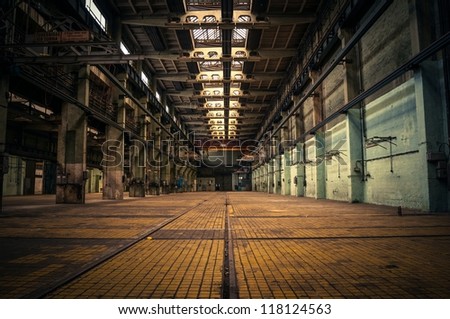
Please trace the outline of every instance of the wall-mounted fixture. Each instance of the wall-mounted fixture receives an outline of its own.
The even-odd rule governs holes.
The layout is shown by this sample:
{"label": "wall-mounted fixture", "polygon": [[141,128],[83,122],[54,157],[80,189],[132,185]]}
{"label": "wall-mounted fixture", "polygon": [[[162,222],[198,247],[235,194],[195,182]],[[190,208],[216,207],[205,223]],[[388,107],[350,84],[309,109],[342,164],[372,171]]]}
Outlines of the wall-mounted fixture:
{"label": "wall-mounted fixture", "polygon": [[392,146],[398,146],[393,141],[397,139],[396,137],[388,136],[389,137],[385,137],[373,136],[375,137],[367,138],[365,144],[366,148],[369,148],[377,146],[387,149],[385,146],[381,145],[381,143],[389,143],[389,147],[390,167],[390,172],[394,174],[393,165],[393,153]]}

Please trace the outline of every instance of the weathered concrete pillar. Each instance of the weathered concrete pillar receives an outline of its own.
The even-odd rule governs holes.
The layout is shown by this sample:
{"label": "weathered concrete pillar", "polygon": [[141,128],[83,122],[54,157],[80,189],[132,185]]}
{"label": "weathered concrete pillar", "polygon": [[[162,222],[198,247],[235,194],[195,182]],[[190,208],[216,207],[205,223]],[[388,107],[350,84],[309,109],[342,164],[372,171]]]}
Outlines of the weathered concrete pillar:
{"label": "weathered concrete pillar", "polygon": [[280,182],[281,182],[279,194],[286,195],[290,195],[290,144],[289,127],[287,122],[281,129],[280,134],[280,143],[281,141],[280,149],[281,153],[280,162]]}
{"label": "weathered concrete pillar", "polygon": [[106,142],[102,145],[103,155],[102,165],[104,174],[103,183],[103,199],[109,199],[122,200],[124,191],[124,148],[123,131],[115,127],[107,126],[106,129]]}
{"label": "weathered concrete pillar", "polygon": [[6,140],[7,118],[8,101],[9,93],[9,76],[6,72],[2,70],[0,77],[0,212],[2,211],[3,185],[4,175],[7,174],[8,157],[6,153]]}
{"label": "weathered concrete pillar", "polygon": [[[446,103],[444,81],[444,66],[442,57],[430,59],[422,63],[414,71],[417,119],[418,123],[419,151],[421,160],[417,167],[424,175],[421,181],[423,183],[421,187],[425,192],[425,196],[422,209],[435,212],[442,211],[448,211],[450,198],[449,193],[449,182],[448,178],[450,165],[445,153],[449,141]],[[434,31],[438,7],[438,1],[425,2],[417,0],[410,0],[411,39],[413,54],[417,54],[428,46],[432,40],[430,36]]]}
{"label": "weathered concrete pillar", "polygon": [[271,159],[268,164],[268,173],[267,171],[268,179],[268,193],[272,194],[273,193],[275,192],[275,159]]}
{"label": "weathered concrete pillar", "polygon": [[[324,134],[321,129],[320,131],[315,132],[314,142],[316,158],[314,165],[316,181],[315,182],[315,195],[316,199],[326,198],[326,174],[325,151],[325,138]],[[322,91],[322,85],[320,85],[314,93],[312,97],[313,101],[313,120],[314,126],[318,124],[323,121],[323,114]],[[310,71],[310,77],[312,82],[315,83],[320,76],[320,73],[314,70]]]}
{"label": "weathered concrete pillar", "polygon": [[188,166],[185,166],[181,168],[181,176],[182,180],[177,182],[181,183],[182,191],[185,192],[189,191],[189,172],[190,170]]}
{"label": "weathered concrete pillar", "polygon": [[191,170],[190,179],[190,191],[195,192],[197,191],[197,185],[196,174],[197,174],[195,170],[193,169]]}
{"label": "weathered concrete pillar", "polygon": [[150,166],[150,172],[148,175],[148,181],[151,195],[160,195],[160,184],[161,180],[160,171],[160,164],[161,158],[160,154],[161,136],[161,129],[157,123],[160,119],[160,113],[154,113],[153,116],[155,119],[150,119],[149,130],[149,138],[150,142],[148,145],[148,151],[147,155]]}
{"label": "weathered concrete pillar", "polygon": [[263,190],[261,191],[269,193],[270,186],[272,182],[270,180],[269,174],[269,170],[270,162],[264,165],[264,173]]}
{"label": "weathered concrete pillar", "polygon": [[264,175],[264,166],[260,166],[258,169],[258,176],[257,187],[257,191],[260,192],[264,191],[263,183]]}
{"label": "weathered concrete pillar", "polygon": [[[103,183],[103,199],[108,199],[123,200],[124,190],[124,153],[124,136],[123,131],[125,128],[126,112],[124,102],[124,97],[116,90],[114,99],[117,106],[117,122],[123,129],[111,126],[106,126],[106,142],[102,145],[103,157],[102,165],[104,174]],[[125,74],[118,77],[124,86],[126,86],[127,77]]]}
{"label": "weathered concrete pillar", "polygon": [[258,191],[260,186],[259,187],[260,179],[260,168],[258,168],[254,170],[252,174],[252,191]]}
{"label": "weathered concrete pillar", "polygon": [[305,180],[306,178],[305,173],[305,169],[303,143],[298,143],[296,146],[297,158],[297,162],[296,166],[297,174],[296,196],[300,197],[304,197],[305,195]]}
{"label": "weathered concrete pillar", "polygon": [[320,132],[316,132],[314,139],[314,143],[316,151],[316,159],[314,164],[315,174],[316,179],[315,184],[316,189],[315,192],[315,199],[321,199],[326,198],[326,172],[325,149],[325,138],[324,133]]}
{"label": "weathered concrete pillar", "polygon": [[[145,183],[146,181],[145,175],[147,163],[147,146],[143,141],[147,141],[147,123],[146,118],[142,110],[137,110],[137,123],[139,123],[139,137],[143,140],[137,139],[133,139],[131,143],[131,150],[130,154],[131,158],[130,162],[132,178],[130,183],[129,196],[132,197],[145,197],[146,187]],[[140,100],[140,102],[145,105],[147,104],[147,98]]]}
{"label": "weathered concrete pillar", "polygon": [[291,175],[291,155],[290,151],[285,150],[283,161],[284,172],[284,176],[282,176],[283,185],[284,190],[283,195],[291,195],[291,182],[292,184]]}
{"label": "weathered concrete pillar", "polygon": [[[363,177],[365,164],[363,160],[363,126],[360,109],[350,109],[346,115],[346,126],[348,173],[349,180],[348,187],[348,202],[364,202],[364,179]],[[355,48],[349,52],[343,65],[344,73],[344,103],[346,104],[358,95],[361,87],[359,76],[357,48]],[[346,29],[341,29],[339,35],[343,48],[347,45],[348,40],[352,37],[353,33]]]}
{"label": "weathered concrete pillar", "polygon": [[274,169],[273,176],[274,174],[273,181],[274,179],[273,185],[274,183],[274,188],[273,193],[276,194],[281,194],[281,157],[280,155],[276,155],[274,159]]}
{"label": "weathered concrete pillar", "polygon": [[[56,203],[85,203],[85,182],[87,178],[86,155],[87,122],[85,112],[77,106],[70,103],[64,102],[61,109],[61,123],[58,134],[58,150],[57,154],[58,170],[56,193]],[[84,105],[89,105],[89,78],[90,70],[89,66],[82,66],[78,73],[77,100]]]}
{"label": "weathered concrete pillar", "polygon": [[173,166],[172,168],[173,161],[169,158],[170,146],[171,142],[167,133],[164,130],[162,133],[162,143],[161,141],[162,148],[161,159],[162,157],[161,168],[162,193],[169,194],[171,191],[171,183],[173,182],[172,177],[173,171],[172,173]]}
{"label": "weathered concrete pillar", "polygon": [[[293,181],[291,182],[296,182],[295,189],[295,194],[297,197],[301,197],[305,196],[305,174],[304,151],[304,143],[301,141],[305,140],[303,139],[298,143],[296,144],[294,149],[295,155],[295,167],[296,175],[292,177]],[[295,125],[296,139],[300,138],[305,132],[304,117],[304,108],[300,108],[295,114]],[[295,106],[300,98],[298,96],[294,96],[294,104]]]}

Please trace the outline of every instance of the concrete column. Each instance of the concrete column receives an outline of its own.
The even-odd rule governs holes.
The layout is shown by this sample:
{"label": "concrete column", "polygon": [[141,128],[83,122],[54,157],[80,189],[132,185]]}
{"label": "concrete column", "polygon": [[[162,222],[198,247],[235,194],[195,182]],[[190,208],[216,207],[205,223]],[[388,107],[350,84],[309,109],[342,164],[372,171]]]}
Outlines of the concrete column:
{"label": "concrete column", "polygon": [[419,152],[421,155],[421,163],[418,163],[418,170],[425,174],[421,182],[423,183],[422,188],[425,192],[425,201],[422,208],[427,211],[447,211],[449,207],[449,197],[447,176],[439,174],[444,174],[440,170],[445,171],[447,175],[449,166],[448,159],[437,161],[427,161],[427,154],[438,154],[442,149],[441,145],[446,145],[448,140],[446,114],[446,109],[444,103],[442,82],[436,79],[442,77],[442,64],[438,61],[428,61],[423,63],[415,71],[416,108],[417,112],[419,144]]}
{"label": "concrete column", "polygon": [[192,169],[190,177],[190,191],[195,192],[197,191],[197,187],[196,172],[194,169]]}
{"label": "concrete column", "polygon": [[306,178],[305,173],[305,169],[304,156],[303,154],[304,152],[302,143],[298,143],[296,146],[296,150],[297,154],[298,162],[296,165],[297,175],[296,196],[300,197],[304,197],[305,195],[305,180]]}
{"label": "concrete column", "polygon": [[8,171],[7,167],[9,159],[6,153],[6,140],[7,118],[7,114],[9,91],[9,76],[3,69],[0,75],[0,213],[2,210],[3,188],[3,184],[4,176]]}
{"label": "concrete column", "polygon": [[[296,157],[297,161],[295,165],[296,165],[296,175],[297,181],[296,188],[296,197],[305,197],[305,171],[304,154],[303,143],[298,143],[295,147]],[[295,118],[296,138],[298,138],[305,133],[304,117],[303,108],[301,108],[295,113]],[[298,97],[294,95],[294,104],[297,104]]]}
{"label": "concrete column", "polygon": [[264,186],[263,191],[269,193],[270,186],[269,186],[272,182],[270,180],[269,174],[269,170],[270,162],[264,165]]}
{"label": "concrete column", "polygon": [[[104,157],[102,163],[104,175],[103,180],[103,199],[109,199],[122,200],[124,191],[124,148],[123,131],[117,128],[110,126],[106,126],[106,141],[103,145],[103,155]],[[121,111],[124,111],[123,107]]]}
{"label": "concrete column", "polygon": [[156,113],[152,115],[156,118],[151,120],[149,126],[149,139],[151,142],[148,148],[148,157],[150,165],[150,173],[148,177],[149,186],[150,190],[150,194],[155,195],[159,195],[160,193],[161,172],[160,171],[161,167],[160,163],[161,159],[160,153],[161,137],[161,130],[157,122],[160,118],[160,113]]}
{"label": "concrete column", "polygon": [[315,195],[316,199],[321,199],[326,198],[326,172],[325,149],[325,138],[324,133],[320,132],[316,132],[314,140],[315,141],[316,157],[316,161],[314,165],[314,169],[316,170],[316,186]]}
{"label": "concrete column", "polygon": [[[444,82],[444,67],[442,58],[433,58],[424,62],[415,69],[415,84],[419,145],[419,152],[421,156],[421,161],[416,168],[424,174],[421,180],[425,198],[422,208],[427,211],[448,211],[450,198],[449,193],[449,182],[448,178],[450,165],[448,158],[440,160],[427,160],[427,154],[438,154],[445,151],[449,140],[448,132],[447,111]],[[425,2],[417,0],[410,0],[411,41],[413,54],[417,54],[431,43],[433,39],[431,37],[434,33],[438,8],[438,1]]]}
{"label": "concrete column", "polygon": [[[323,131],[316,131],[315,134],[314,143],[316,151],[316,162],[314,168],[316,171],[316,191],[315,189],[316,199],[326,198],[326,168],[324,156],[325,154],[325,137]],[[321,84],[311,98],[313,99],[313,120],[314,126],[318,124],[323,121],[323,114],[322,91],[322,86]],[[314,84],[321,74],[313,69],[310,73],[310,79]]]}
{"label": "concrete column", "polygon": [[[61,109],[61,123],[58,134],[58,150],[57,154],[58,170],[56,193],[56,203],[85,203],[85,182],[87,178],[86,155],[86,146],[87,124],[85,112],[81,109],[73,104],[64,102]],[[79,102],[85,105],[89,105],[89,75],[90,71],[89,66],[84,66],[79,70],[78,77],[77,98]]]}
{"label": "concrete column", "polygon": [[167,133],[163,132],[162,133],[162,143],[161,141],[162,151],[161,157],[162,159],[161,165],[161,169],[162,192],[165,194],[169,194],[171,191],[172,176],[173,172],[172,171],[173,169],[172,164],[173,164],[169,157],[169,138]]}
{"label": "concrete column", "polygon": [[283,195],[291,195],[291,183],[294,183],[291,179],[291,152],[286,150],[284,154],[284,164],[283,162],[284,170],[284,175],[282,178],[284,185],[284,191]]}
{"label": "concrete column", "polygon": [[[103,199],[113,200],[122,200],[124,191],[124,138],[123,131],[125,128],[126,112],[124,102],[124,97],[119,94],[118,90],[116,90],[114,99],[117,104],[117,109],[118,113],[117,118],[117,122],[123,129],[111,126],[106,126],[106,141],[102,147],[103,155],[102,165],[104,174],[103,183]],[[127,75],[119,76],[123,85],[126,86]]]}
{"label": "concrete column", "polygon": [[197,174],[196,170],[192,169],[191,178],[191,190],[192,192],[196,192],[197,188],[197,179],[196,181]]}
{"label": "concrete column", "polygon": [[281,155],[277,155],[275,158],[275,193],[281,195],[282,185],[282,157]]}
{"label": "concrete column", "polygon": [[189,190],[189,177],[190,171],[189,167],[185,166],[182,169],[183,175],[182,173],[183,182],[182,180],[183,185],[182,186],[183,192],[188,192]]}
{"label": "concrete column", "polygon": [[254,179],[253,184],[253,191],[258,192],[256,191],[260,191],[260,186],[261,174],[261,170],[259,166],[254,172],[252,176],[253,176]]}
{"label": "concrete column", "polygon": [[[139,135],[142,140],[134,139],[131,144],[132,153],[129,155],[132,156],[132,160],[130,161],[132,178],[130,183],[129,196],[132,197],[145,197],[146,184],[145,173],[147,169],[147,155],[146,144],[142,141],[147,141],[147,124],[146,119],[144,114],[141,110],[137,110],[137,120],[139,124]],[[145,105],[147,104],[147,97],[140,101]]]}
{"label": "concrete column", "polygon": [[[347,173],[349,178],[348,189],[348,202],[364,202],[364,179],[363,177],[365,164],[363,161],[363,122],[360,109],[350,109],[346,115],[346,128],[348,169]],[[359,77],[357,48],[354,48],[347,56],[343,66],[344,70],[344,103],[346,104],[358,95],[361,87]],[[345,47],[349,39],[352,37],[353,33],[345,29],[341,29],[339,35],[341,41],[342,47]]]}
{"label": "concrete column", "polygon": [[267,171],[268,179],[268,193],[272,194],[275,193],[275,170],[275,159],[271,159],[268,164],[268,173]]}
{"label": "concrete column", "polygon": [[280,134],[281,148],[283,153],[280,158],[280,180],[281,184],[280,189],[280,194],[285,195],[289,195],[290,193],[290,147],[289,142],[290,144],[289,129],[289,122],[282,127]]}

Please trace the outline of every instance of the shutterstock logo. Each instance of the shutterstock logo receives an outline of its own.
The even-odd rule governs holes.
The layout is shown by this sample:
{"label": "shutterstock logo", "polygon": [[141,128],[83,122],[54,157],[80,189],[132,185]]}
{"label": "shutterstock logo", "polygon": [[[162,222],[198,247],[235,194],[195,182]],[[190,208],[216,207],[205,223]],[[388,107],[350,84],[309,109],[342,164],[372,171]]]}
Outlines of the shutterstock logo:
{"label": "shutterstock logo", "polygon": [[237,140],[223,141],[215,139],[194,139],[189,140],[177,139],[156,139],[144,141],[140,139],[130,139],[125,143],[121,140],[106,140],[102,145],[103,158],[101,162],[101,167],[115,167],[124,166],[151,167],[160,168],[171,164],[182,167],[207,167],[214,168],[222,166],[231,167],[238,165],[242,161],[261,164],[275,165],[274,159],[283,154],[290,157],[291,162],[312,165],[330,164],[330,160],[336,160],[341,165],[346,165],[346,139],[339,140],[333,145],[326,145],[322,140],[316,140],[312,143],[297,143],[291,140],[278,141],[274,139],[264,142],[250,139],[241,141]]}

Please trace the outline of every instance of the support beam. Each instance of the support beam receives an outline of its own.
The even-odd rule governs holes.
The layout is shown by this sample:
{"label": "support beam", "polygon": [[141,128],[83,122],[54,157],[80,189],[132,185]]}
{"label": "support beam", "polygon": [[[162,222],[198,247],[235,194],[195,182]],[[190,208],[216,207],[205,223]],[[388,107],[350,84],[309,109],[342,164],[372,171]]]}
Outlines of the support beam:
{"label": "support beam", "polygon": [[[268,72],[266,73],[253,73],[245,78],[241,80],[230,80],[231,83],[250,83],[256,81],[269,81],[273,80],[282,79],[287,76],[285,72]],[[197,77],[194,79],[190,78],[191,74],[190,73],[162,74],[161,73],[155,75],[152,77],[160,80],[177,81],[183,81],[195,83],[209,83],[214,81],[197,79]],[[224,80],[220,80],[216,82],[221,82]]]}
{"label": "support beam", "polygon": [[236,97],[243,98],[247,97],[273,95],[277,93],[277,91],[273,90],[252,90],[239,95],[233,95],[232,91],[230,95],[210,95],[198,94],[196,90],[185,90],[183,91],[166,91],[167,96],[168,95],[175,96],[182,96],[196,98],[208,98],[221,99],[227,97]]}
{"label": "support beam", "polygon": [[[257,17],[253,15],[250,22],[244,22],[236,21],[236,19],[216,22],[202,22],[202,18],[205,14],[205,11],[190,11],[189,14],[183,15],[176,17],[171,17],[170,21],[167,15],[138,15],[125,16],[122,18],[121,23],[130,25],[163,27],[177,30],[196,29],[233,29],[237,28],[248,29],[266,29],[274,26],[287,25],[308,24],[313,23],[316,19],[316,15],[312,14],[292,14],[274,15]],[[199,18],[197,22],[187,22],[187,16],[196,16]],[[248,11],[240,11],[239,13],[248,15]],[[214,12],[219,19],[219,12]]]}
{"label": "support beam", "polygon": [[255,62],[270,58],[276,58],[291,57],[298,53],[296,50],[281,50],[281,51],[266,49],[268,50],[255,51],[257,54],[246,57],[233,57],[223,56],[212,59],[198,58],[187,55],[180,54],[179,52],[165,51],[150,52],[139,54],[108,54],[104,53],[98,54],[73,55],[57,56],[34,56],[14,57],[13,59],[14,63],[41,64],[84,64],[88,63],[92,65],[105,64],[126,64],[132,61],[141,61],[146,59],[167,60],[171,61],[190,62],[219,61],[223,62],[240,61],[242,62],[249,61]]}

